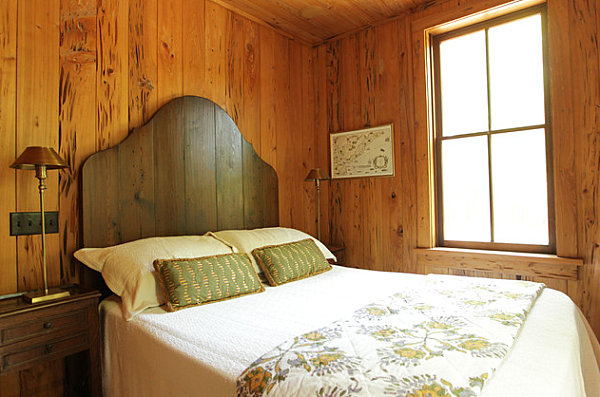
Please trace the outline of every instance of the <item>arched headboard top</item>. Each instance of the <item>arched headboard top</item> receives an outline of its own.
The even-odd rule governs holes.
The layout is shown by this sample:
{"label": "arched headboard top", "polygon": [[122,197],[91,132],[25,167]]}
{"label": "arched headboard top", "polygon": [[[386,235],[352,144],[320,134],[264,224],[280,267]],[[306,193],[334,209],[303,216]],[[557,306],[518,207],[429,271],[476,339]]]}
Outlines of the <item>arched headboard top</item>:
{"label": "arched headboard top", "polygon": [[251,145],[245,140],[229,115],[220,107],[208,99],[186,95],[173,100],[163,106],[144,126],[137,128],[120,144],[92,155],[83,165],[82,174],[83,246],[88,247],[105,247],[141,238],[156,236],[202,234],[206,232],[227,229],[246,229],[278,225],[278,184],[276,171],[258,156]]}

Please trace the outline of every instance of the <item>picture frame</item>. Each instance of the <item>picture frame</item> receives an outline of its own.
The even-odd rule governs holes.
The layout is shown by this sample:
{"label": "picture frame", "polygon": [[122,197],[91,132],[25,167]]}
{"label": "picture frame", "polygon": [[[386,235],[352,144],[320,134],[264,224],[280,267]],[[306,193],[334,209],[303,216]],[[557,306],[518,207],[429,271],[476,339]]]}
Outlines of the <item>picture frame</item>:
{"label": "picture frame", "polygon": [[395,176],[393,137],[393,123],[380,126],[330,134],[331,179],[338,179],[364,177]]}

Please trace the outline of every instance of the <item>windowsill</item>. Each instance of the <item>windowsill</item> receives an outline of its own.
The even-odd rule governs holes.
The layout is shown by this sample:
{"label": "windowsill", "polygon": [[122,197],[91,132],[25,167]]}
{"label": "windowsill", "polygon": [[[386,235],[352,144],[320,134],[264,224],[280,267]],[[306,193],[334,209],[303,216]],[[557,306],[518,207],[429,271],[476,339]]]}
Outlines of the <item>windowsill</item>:
{"label": "windowsill", "polygon": [[556,255],[498,251],[477,250],[441,247],[434,248],[416,248],[417,261],[419,265],[467,270],[494,272],[514,275],[555,278],[569,280],[578,280],[578,267],[583,265],[583,259],[560,257]]}

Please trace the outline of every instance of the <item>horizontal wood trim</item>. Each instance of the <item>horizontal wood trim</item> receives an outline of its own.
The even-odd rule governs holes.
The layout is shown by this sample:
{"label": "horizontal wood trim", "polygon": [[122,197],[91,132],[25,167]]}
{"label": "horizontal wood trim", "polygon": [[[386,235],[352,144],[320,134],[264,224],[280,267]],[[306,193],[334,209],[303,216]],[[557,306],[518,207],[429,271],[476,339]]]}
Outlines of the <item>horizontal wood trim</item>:
{"label": "horizontal wood trim", "polygon": [[544,277],[569,280],[578,280],[578,267],[583,265],[583,259],[559,257],[555,255],[491,251],[448,248],[416,248],[418,266],[443,267],[457,269],[496,272],[514,275]]}

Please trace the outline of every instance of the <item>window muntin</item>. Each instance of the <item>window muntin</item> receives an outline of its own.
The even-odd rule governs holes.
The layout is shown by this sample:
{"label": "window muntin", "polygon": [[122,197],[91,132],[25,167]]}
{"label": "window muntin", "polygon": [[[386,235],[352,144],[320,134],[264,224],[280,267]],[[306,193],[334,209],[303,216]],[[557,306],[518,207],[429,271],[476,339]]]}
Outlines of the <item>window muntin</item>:
{"label": "window muntin", "polygon": [[433,37],[433,61],[436,134],[437,234],[438,245],[471,248],[500,249],[551,253],[554,249],[550,150],[548,137],[550,130],[544,60],[545,15],[543,6],[529,9]]}

